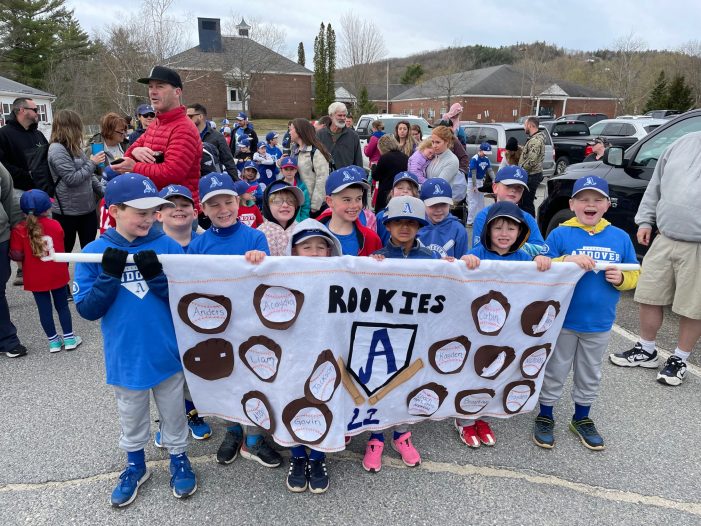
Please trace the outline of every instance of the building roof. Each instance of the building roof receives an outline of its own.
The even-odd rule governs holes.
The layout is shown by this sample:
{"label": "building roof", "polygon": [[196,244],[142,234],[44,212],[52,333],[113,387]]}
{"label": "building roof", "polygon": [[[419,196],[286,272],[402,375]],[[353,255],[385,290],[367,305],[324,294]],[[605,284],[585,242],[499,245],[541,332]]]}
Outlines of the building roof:
{"label": "building roof", "polygon": [[[486,95],[509,96],[518,97],[529,93],[529,80],[522,70],[510,65],[500,65],[436,77],[416,86],[412,87],[392,98],[394,101],[445,97],[448,86],[452,92],[451,97],[466,95]],[[609,93],[596,89],[565,81],[544,76],[539,80],[540,90],[539,94],[589,98],[616,98]]]}
{"label": "building roof", "polygon": [[[376,84],[368,84],[366,87],[368,91],[368,100],[373,101],[382,101],[386,100],[387,94],[387,85],[384,83],[378,83]],[[349,97],[359,99],[359,93],[355,93],[353,88],[350,82],[335,81],[335,93],[347,93]],[[394,97],[406,91],[407,86],[402,84],[389,84],[389,97],[391,101]],[[315,93],[313,85],[313,95]]]}
{"label": "building roof", "polygon": [[[240,64],[245,65],[257,70],[258,64],[265,72],[309,75],[313,75],[312,71],[260,44],[249,38],[234,36],[222,36],[222,52],[204,52],[200,50],[200,46],[196,46],[172,57],[166,62],[168,66],[177,69],[212,70],[216,71],[231,70]],[[241,60],[236,60],[243,52],[248,58]]]}
{"label": "building roof", "polygon": [[0,76],[0,93],[7,93],[18,96],[27,95],[39,96],[49,98],[55,98],[55,96],[49,93],[20,83],[4,77]]}

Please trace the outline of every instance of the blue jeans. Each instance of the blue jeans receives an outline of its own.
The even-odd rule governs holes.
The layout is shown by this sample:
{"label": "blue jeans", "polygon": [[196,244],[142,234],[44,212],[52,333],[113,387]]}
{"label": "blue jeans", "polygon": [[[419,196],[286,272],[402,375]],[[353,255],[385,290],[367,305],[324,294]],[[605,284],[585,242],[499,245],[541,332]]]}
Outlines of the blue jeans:
{"label": "blue jeans", "polygon": [[13,350],[20,342],[18,337],[16,328],[12,322],[11,323],[9,308],[6,297],[6,285],[11,273],[9,255],[9,240],[0,243],[0,352],[5,352]]}
{"label": "blue jeans", "polygon": [[53,316],[53,312],[51,299],[53,295],[53,303],[58,314],[63,334],[68,334],[72,333],[72,321],[67,299],[67,288],[64,286],[51,291],[33,292],[34,298],[39,312],[40,322],[44,331],[49,339],[57,335]]}

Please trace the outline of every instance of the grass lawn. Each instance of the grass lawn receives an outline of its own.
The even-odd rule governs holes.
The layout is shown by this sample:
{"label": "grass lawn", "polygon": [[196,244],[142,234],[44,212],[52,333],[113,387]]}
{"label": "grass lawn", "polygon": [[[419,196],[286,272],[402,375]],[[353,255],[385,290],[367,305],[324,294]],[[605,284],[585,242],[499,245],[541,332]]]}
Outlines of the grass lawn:
{"label": "grass lawn", "polygon": [[[251,122],[253,123],[255,130],[261,140],[264,140],[266,134],[271,131],[274,131],[280,134],[280,141],[287,130],[287,123],[289,119],[253,119]],[[216,118],[215,122],[220,125],[222,118]],[[230,118],[232,128],[235,120]]]}

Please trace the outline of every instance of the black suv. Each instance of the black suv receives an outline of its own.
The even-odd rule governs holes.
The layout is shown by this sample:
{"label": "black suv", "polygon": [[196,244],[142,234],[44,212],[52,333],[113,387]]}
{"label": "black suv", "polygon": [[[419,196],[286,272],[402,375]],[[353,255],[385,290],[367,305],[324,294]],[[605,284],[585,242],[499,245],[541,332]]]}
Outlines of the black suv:
{"label": "black suv", "polygon": [[597,161],[568,166],[563,175],[547,180],[547,196],[538,209],[538,225],[544,237],[553,229],[574,215],[569,209],[569,201],[575,180],[585,176],[594,175],[608,180],[611,206],[605,216],[612,224],[626,231],[631,237],[638,257],[642,257],[648,248],[638,244],[636,239],[637,227],[634,222],[634,218],[647,185],[651,178],[658,159],[669,145],[687,133],[701,131],[701,109],[695,109],[678,116],[656,129],[623,152],[623,148],[615,147],[608,148],[601,161]]}
{"label": "black suv", "polygon": [[579,113],[575,114],[567,114],[560,117],[555,120],[558,121],[564,120],[569,121],[573,121],[575,120],[584,122],[590,127],[597,122],[604,119],[608,119],[608,115],[601,113]]}

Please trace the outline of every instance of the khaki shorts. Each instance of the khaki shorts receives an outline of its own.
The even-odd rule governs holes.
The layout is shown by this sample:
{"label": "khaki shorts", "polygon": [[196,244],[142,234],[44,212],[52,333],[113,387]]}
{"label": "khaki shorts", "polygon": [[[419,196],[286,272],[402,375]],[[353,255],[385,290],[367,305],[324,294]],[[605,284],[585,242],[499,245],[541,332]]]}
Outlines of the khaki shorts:
{"label": "khaki shorts", "polygon": [[701,319],[701,243],[676,241],[659,234],[653,242],[643,261],[641,271],[634,298],[636,302],[649,305],[672,305],[672,310],[679,315],[698,320]]}

